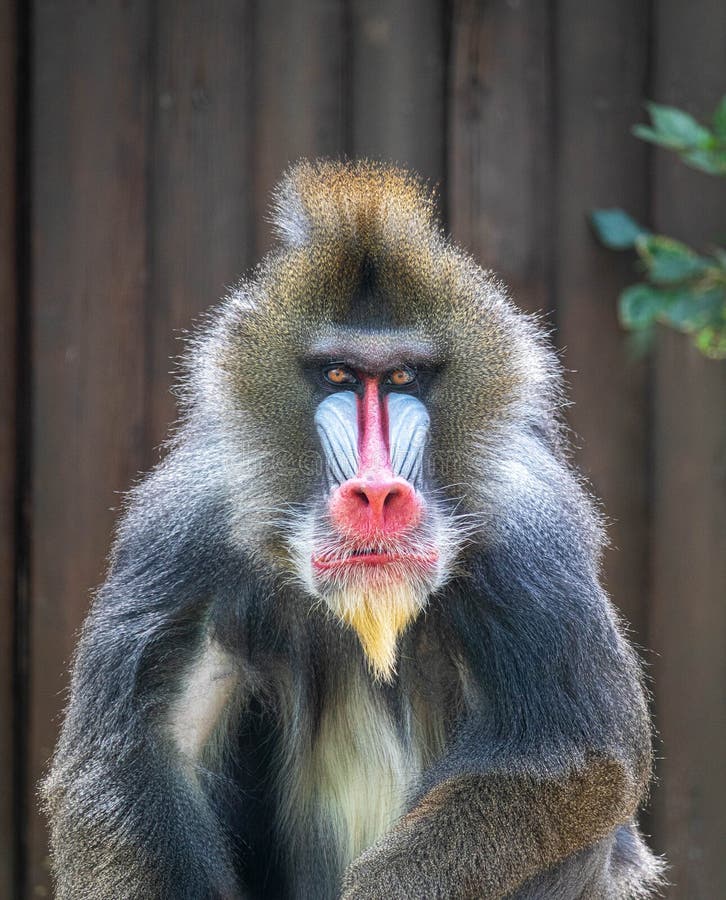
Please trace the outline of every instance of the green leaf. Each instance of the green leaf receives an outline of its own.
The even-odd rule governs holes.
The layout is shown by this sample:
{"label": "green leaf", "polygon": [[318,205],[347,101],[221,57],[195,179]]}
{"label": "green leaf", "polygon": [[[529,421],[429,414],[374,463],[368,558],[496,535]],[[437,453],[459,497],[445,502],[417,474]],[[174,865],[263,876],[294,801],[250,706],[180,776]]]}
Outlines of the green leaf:
{"label": "green leaf", "polygon": [[726,140],[726,94],[721,100],[716,109],[713,116],[712,123],[714,133],[720,140]]}
{"label": "green leaf", "polygon": [[636,249],[647,266],[649,279],[656,284],[673,284],[697,277],[709,268],[709,261],[701,257],[683,243],[661,235],[643,235],[636,240]]}
{"label": "green leaf", "polygon": [[641,139],[657,145],[672,149],[684,149],[681,141],[675,142],[670,138],[662,135],[651,127],[647,125],[637,124],[631,127],[632,134]]}
{"label": "green leaf", "polygon": [[622,292],[619,299],[619,317],[623,326],[629,329],[640,329],[649,327],[656,319],[664,304],[663,292],[648,284],[640,283],[629,287]]}
{"label": "green leaf", "polygon": [[658,320],[684,332],[693,332],[722,322],[726,299],[726,294],[722,288],[713,288],[703,291],[696,286],[687,285],[676,289],[662,292],[663,304],[658,315]]}
{"label": "green leaf", "polygon": [[711,140],[711,135],[709,130],[696,121],[691,115],[674,107],[652,103],[648,103],[647,107],[651,117],[653,131],[649,133],[643,131],[642,125],[638,130],[637,135],[647,140],[657,139],[657,143],[677,149],[698,148],[707,148]]}
{"label": "green leaf", "polygon": [[618,208],[611,209],[596,209],[591,214],[591,222],[598,238],[607,248],[619,250],[633,247],[637,238],[649,233],[624,211]]}
{"label": "green leaf", "polygon": [[695,149],[682,152],[682,157],[683,161],[692,167],[708,174],[719,175],[726,175],[726,150],[712,149]]}
{"label": "green leaf", "polygon": [[706,356],[716,359],[722,359],[726,358],[726,326],[722,325],[720,326],[709,326],[701,330],[696,336],[695,343],[698,349]]}
{"label": "green leaf", "polygon": [[682,295],[675,295],[668,297],[667,301],[664,305],[659,315],[659,320],[681,331],[688,332],[694,331],[696,327],[694,309],[692,298],[687,294]]}
{"label": "green leaf", "polygon": [[726,322],[726,288],[718,286],[701,291],[695,292],[694,300],[695,306],[694,319],[699,327],[709,324]]}

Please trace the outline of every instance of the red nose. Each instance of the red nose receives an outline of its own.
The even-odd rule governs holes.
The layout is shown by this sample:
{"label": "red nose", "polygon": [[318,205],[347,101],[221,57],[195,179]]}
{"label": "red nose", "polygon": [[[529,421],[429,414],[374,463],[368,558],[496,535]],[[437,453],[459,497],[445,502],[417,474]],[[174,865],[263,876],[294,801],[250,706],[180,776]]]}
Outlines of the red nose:
{"label": "red nose", "polygon": [[396,535],[413,528],[421,518],[421,502],[412,486],[403,479],[383,474],[375,477],[350,479],[338,487],[331,498],[330,511],[334,524],[344,532],[362,537]]}

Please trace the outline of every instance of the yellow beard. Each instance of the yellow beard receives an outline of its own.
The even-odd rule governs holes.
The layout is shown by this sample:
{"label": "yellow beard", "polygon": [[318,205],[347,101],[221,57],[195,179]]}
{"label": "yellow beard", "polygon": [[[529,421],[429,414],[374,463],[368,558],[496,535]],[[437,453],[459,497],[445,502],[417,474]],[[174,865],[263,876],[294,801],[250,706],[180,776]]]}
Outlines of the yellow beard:
{"label": "yellow beard", "polygon": [[404,580],[369,584],[349,585],[328,600],[329,604],[343,622],[353,628],[357,634],[369,664],[376,678],[390,682],[396,671],[398,638],[412,619],[421,611],[425,598]]}

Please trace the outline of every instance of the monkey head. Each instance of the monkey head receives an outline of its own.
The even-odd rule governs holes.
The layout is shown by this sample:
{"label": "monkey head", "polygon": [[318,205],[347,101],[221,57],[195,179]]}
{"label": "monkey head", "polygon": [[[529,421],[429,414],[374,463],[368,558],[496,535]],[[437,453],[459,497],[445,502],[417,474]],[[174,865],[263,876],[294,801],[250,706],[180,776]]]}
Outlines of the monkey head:
{"label": "monkey head", "polygon": [[283,246],[264,260],[251,279],[230,294],[194,357],[199,371],[189,382],[202,388],[200,424],[219,464],[225,467],[239,539],[271,571],[291,576],[357,634],[375,675],[386,679],[394,672],[398,636],[463,561],[463,551],[473,530],[492,528],[494,506],[507,500],[513,473],[508,470],[512,443],[526,441],[526,428],[552,417],[541,412],[556,401],[552,386],[555,368],[534,324],[510,304],[499,285],[445,238],[435,221],[433,199],[412,175],[373,164],[301,163],[289,172],[276,193],[274,220]]}

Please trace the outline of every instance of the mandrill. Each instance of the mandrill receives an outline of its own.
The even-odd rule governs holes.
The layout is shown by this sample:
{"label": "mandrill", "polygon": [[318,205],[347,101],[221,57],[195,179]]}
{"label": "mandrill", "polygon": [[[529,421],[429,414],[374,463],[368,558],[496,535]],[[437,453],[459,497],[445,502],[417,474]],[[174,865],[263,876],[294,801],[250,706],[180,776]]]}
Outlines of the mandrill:
{"label": "mandrill", "polygon": [[634,819],[652,769],[649,719],[639,666],[598,579],[602,533],[590,500],[570,467],[558,412],[562,404],[560,366],[536,323],[513,306],[499,283],[447,240],[436,223],[432,199],[413,175],[371,163],[302,162],[288,173],[275,194],[275,222],[281,245],[220,304],[191,346],[183,387],[183,418],[166,459],[132,492],[118,531],[106,581],[95,598],[78,647],[64,727],[44,791],[52,828],[53,865],[60,900],[249,898],[374,900],[644,898],[657,889],[660,865],[639,836]]}

